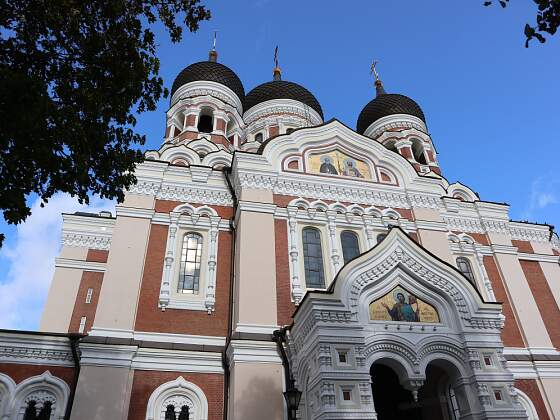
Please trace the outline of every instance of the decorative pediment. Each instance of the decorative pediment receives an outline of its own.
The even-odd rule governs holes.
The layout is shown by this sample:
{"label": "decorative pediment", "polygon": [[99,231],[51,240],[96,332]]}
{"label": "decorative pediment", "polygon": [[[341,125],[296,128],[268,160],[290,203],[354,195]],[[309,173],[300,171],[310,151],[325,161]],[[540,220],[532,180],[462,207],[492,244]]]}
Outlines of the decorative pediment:
{"label": "decorative pediment", "polygon": [[357,133],[336,120],[332,120],[322,125],[297,130],[290,134],[278,136],[265,143],[259,151],[267,160],[276,172],[287,174],[307,174],[312,178],[321,177],[328,178],[335,183],[344,183],[355,186],[360,182],[364,184],[369,183],[384,184],[388,186],[411,186],[422,184],[423,188],[440,194],[445,187],[445,181],[420,176],[406,159],[397,153],[389,150],[377,141]]}
{"label": "decorative pediment", "polygon": [[458,270],[427,251],[415,242],[400,228],[394,227],[380,244],[347,264],[342,268],[327,294],[310,293],[303,302],[317,300],[339,301],[351,314],[352,319],[367,323],[375,320],[442,323],[462,328],[479,328],[500,329],[503,324],[500,304],[484,302],[480,294]]}

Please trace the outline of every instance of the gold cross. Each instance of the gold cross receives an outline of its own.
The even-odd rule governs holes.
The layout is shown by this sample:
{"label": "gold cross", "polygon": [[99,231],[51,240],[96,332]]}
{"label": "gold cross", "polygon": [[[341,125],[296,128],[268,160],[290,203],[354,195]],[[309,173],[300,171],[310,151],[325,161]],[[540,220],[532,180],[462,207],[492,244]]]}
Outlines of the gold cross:
{"label": "gold cross", "polygon": [[377,71],[376,66],[378,63],[378,61],[377,60],[373,60],[371,66],[370,70],[370,74],[373,74],[375,78],[375,81],[379,81],[379,75]]}

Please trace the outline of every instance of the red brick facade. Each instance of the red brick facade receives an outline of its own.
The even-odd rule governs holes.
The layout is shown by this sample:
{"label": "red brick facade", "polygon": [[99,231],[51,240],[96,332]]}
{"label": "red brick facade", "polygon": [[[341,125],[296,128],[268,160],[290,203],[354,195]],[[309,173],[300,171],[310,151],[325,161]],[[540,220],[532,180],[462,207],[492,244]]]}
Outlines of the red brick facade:
{"label": "red brick facade", "polygon": [[275,243],[276,265],[276,279],[277,301],[277,321],[280,326],[290,325],[292,322],[292,316],[295,310],[295,306],[291,299],[291,288],[290,279],[288,239],[287,220],[275,219]]}
{"label": "red brick facade", "polygon": [[151,371],[135,370],[133,379],[129,410],[128,416],[128,420],[146,420],[146,414],[147,404],[151,395],[157,387],[167,382],[175,381],[180,375],[186,380],[195,384],[202,389],[208,401],[208,420],[223,420],[223,415],[224,399],[223,392],[224,388],[223,375],[219,374],[211,374]]}
{"label": "red brick facade", "polygon": [[168,230],[168,226],[153,224],[151,227],[146,256],[135,326],[135,330],[150,332],[160,332],[182,334],[193,334],[215,336],[225,336],[227,332],[227,324],[229,311],[230,297],[229,293],[230,283],[232,234],[230,232],[220,231],[217,239],[219,243],[216,270],[216,298],[215,311],[210,315],[203,311],[199,311],[179,309],[167,309],[163,312],[158,306]]}
{"label": "red brick facade", "polygon": [[71,387],[74,379],[74,367],[66,367],[46,365],[17,364],[5,363],[0,363],[0,372],[10,377],[17,384],[28,378],[41,375],[48,370],[52,375],[61,379]]}
{"label": "red brick facade", "polygon": [[520,330],[516,320],[508,297],[505,288],[503,281],[493,256],[484,256],[483,259],[485,268],[492,285],[493,290],[497,301],[503,303],[503,313],[505,317],[505,324],[501,335],[504,345],[510,347],[525,347],[525,345]]}
{"label": "red brick facade", "polygon": [[524,253],[534,253],[534,251],[529,241],[517,240],[512,240],[512,245],[518,248],[518,251]]}
{"label": "red brick facade", "polygon": [[[176,201],[166,200],[155,200],[155,212],[162,213],[170,213],[175,208],[180,205],[186,203]],[[226,206],[211,206],[217,213],[220,217],[230,219],[233,217],[233,208]],[[197,204],[193,203],[189,204],[196,208],[204,206],[201,204]]]}
{"label": "red brick facade", "polygon": [[[101,272],[83,271],[73,310],[71,319],[69,325],[68,332],[78,333],[81,317],[86,317],[86,324],[83,332],[86,333],[90,330],[93,325],[104,275],[105,274]],[[87,292],[90,287],[93,291],[90,303],[86,303]]]}
{"label": "red brick facade", "polygon": [[550,420],[548,413],[539,388],[536,380],[532,379],[516,379],[515,382],[515,387],[519,389],[525,393],[531,400],[536,410],[540,420]]}
{"label": "red brick facade", "polygon": [[521,260],[520,263],[542,318],[553,345],[560,350],[560,311],[553,294],[546,279],[539,262],[535,261],[531,261]]}

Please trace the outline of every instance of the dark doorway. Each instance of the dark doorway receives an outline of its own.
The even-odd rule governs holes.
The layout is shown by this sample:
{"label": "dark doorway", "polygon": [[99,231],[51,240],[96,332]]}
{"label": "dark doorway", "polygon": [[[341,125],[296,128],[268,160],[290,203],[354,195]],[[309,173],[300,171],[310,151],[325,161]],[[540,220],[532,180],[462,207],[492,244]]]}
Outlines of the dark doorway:
{"label": "dark doorway", "polygon": [[370,372],[372,376],[372,388],[375,408],[378,416],[378,420],[423,420],[422,412],[419,404],[413,401],[412,393],[404,388],[399,382],[398,376],[390,367],[376,363],[372,367]]}
{"label": "dark doorway", "polygon": [[373,398],[378,420],[456,420],[460,418],[460,411],[456,396],[457,391],[450,386],[451,380],[447,367],[433,362],[428,365],[426,371],[426,379],[423,386],[419,390],[417,403],[413,399],[412,393],[400,384],[398,375],[392,368],[380,363],[375,363],[371,369]]}

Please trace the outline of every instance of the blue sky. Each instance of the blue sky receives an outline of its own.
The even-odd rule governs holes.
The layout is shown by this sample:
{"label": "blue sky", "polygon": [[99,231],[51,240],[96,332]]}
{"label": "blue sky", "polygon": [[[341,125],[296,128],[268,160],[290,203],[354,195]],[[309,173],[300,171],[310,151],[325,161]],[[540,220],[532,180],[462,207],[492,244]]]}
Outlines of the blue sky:
{"label": "blue sky", "polygon": [[[344,2],[320,1],[237,0],[205,2],[213,12],[213,20],[203,23],[197,34],[186,33],[181,44],[171,44],[167,35],[157,28],[162,77],[170,88],[177,73],[190,63],[206,59],[211,43],[213,30],[217,29],[219,60],[237,72],[247,91],[272,77],[274,46],[279,45],[283,78],[304,85],[319,99],[327,119],[335,117],[354,128],[358,114],[374,93],[369,67],[373,58],[379,60],[379,71],[387,92],[406,94],[416,100],[424,110],[443,174],[450,182],[461,181],[480,194],[482,200],[511,203],[510,217],[514,219],[546,222],[560,227],[560,170],[557,164],[560,135],[556,129],[560,116],[557,100],[560,96],[560,35],[524,49],[523,24],[534,21],[535,4],[528,0],[512,0],[507,8],[482,6],[482,1],[443,2],[434,0],[412,1],[385,0]],[[0,222],[0,230],[8,234],[6,244],[0,252],[0,327],[35,329],[50,280],[59,241],[60,211],[74,211],[80,207],[70,197],[58,196],[44,210],[37,207],[30,221],[16,229]],[[163,99],[156,111],[139,116],[137,130],[147,135],[146,148],[158,148],[163,137],[168,99]],[[113,205],[95,200],[94,210]]]}

